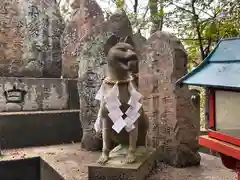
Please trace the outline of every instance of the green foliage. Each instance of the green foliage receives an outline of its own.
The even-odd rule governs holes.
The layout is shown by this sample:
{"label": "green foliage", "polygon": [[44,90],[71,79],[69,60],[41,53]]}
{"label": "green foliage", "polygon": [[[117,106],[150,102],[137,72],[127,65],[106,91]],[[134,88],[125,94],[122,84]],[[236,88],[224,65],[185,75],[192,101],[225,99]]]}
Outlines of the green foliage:
{"label": "green foliage", "polygon": [[123,9],[125,4],[125,1],[123,0],[116,0],[115,3],[117,7],[118,8],[119,8]]}
{"label": "green foliage", "polygon": [[202,31],[203,38],[204,37],[212,37],[212,36],[217,34],[218,30],[218,26],[216,21],[211,21],[213,22],[207,22],[202,25],[206,25],[203,27],[201,27]]}
{"label": "green foliage", "polygon": [[195,58],[203,58],[207,56],[211,49],[221,37],[235,37],[240,35],[240,1],[238,0],[227,1],[221,0],[185,0],[187,1],[179,0],[173,0],[169,3],[173,8],[168,13],[165,18],[165,23],[167,23],[169,27],[176,30],[176,34],[179,38],[188,39],[183,41],[187,48],[189,56],[189,63],[196,63]]}
{"label": "green foliage", "polygon": [[218,40],[223,37],[235,37],[240,35],[240,0],[233,0],[229,1],[223,0],[135,0],[131,1],[117,0],[97,0],[100,2],[112,2],[119,8],[124,8],[129,17],[135,32],[139,31],[153,33],[157,30],[161,30],[167,27],[172,29],[177,37],[182,39],[188,53],[190,66],[195,66],[201,62],[215,45]]}

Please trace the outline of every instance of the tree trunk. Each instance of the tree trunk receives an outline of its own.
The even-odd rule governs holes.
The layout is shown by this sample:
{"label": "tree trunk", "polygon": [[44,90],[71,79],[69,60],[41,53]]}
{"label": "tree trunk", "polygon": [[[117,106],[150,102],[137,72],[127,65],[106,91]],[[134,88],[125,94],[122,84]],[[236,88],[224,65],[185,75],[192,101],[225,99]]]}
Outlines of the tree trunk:
{"label": "tree trunk", "polygon": [[[163,1],[163,0],[160,1],[160,2],[157,0],[149,0],[150,17],[151,18],[152,26],[151,30],[151,34],[155,33],[158,30],[162,30],[163,24],[163,15],[164,17],[163,13],[159,13],[159,12],[163,12],[163,6],[164,8]],[[161,7],[159,8],[158,9],[158,4]]]}

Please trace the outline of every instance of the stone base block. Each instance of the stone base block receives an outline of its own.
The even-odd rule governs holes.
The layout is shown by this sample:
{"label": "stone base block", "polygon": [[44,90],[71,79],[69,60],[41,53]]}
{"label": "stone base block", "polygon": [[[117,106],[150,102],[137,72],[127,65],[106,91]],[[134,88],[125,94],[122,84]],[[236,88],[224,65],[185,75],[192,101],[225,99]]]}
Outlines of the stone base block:
{"label": "stone base block", "polygon": [[144,147],[138,147],[137,152],[137,160],[135,163],[131,164],[127,164],[125,163],[127,151],[127,148],[123,148],[119,150],[119,147],[116,147],[110,154],[110,159],[105,165],[101,165],[97,163],[89,164],[88,167],[88,179],[91,180],[144,180],[148,176],[155,166],[155,162],[156,150],[154,149],[148,149]]}

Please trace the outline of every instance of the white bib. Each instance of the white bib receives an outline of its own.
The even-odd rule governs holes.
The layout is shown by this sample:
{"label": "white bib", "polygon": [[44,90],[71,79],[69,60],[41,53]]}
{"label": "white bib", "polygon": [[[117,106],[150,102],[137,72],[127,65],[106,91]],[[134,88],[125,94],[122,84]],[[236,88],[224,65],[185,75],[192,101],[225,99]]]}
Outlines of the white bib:
{"label": "white bib", "polygon": [[[118,83],[115,84],[108,94],[104,91],[104,88],[105,82],[103,82],[99,90],[96,95],[95,99],[100,100],[98,101],[104,102],[105,106],[107,109],[109,113],[108,114],[109,118],[112,120],[113,124],[112,128],[119,134],[124,127],[128,133],[129,132],[135,128],[134,124],[137,119],[138,119],[140,115],[139,112],[138,112],[142,105],[139,101],[141,99],[142,95],[135,89],[133,85],[130,80],[128,87],[129,92],[130,94],[130,98],[128,102],[130,106],[125,113],[121,111],[120,107],[121,103],[119,99],[119,92]],[[102,123],[100,115],[101,112],[99,110],[97,119],[94,125],[96,132],[100,132],[102,129]],[[127,118],[123,119],[122,117],[125,114]]]}

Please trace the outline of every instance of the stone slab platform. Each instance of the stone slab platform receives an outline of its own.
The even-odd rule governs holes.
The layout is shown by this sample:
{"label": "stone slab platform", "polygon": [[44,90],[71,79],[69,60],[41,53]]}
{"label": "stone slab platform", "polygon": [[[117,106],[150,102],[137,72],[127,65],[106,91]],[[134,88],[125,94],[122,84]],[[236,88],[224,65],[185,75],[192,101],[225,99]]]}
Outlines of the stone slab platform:
{"label": "stone slab platform", "polygon": [[[3,152],[4,156],[0,160],[9,159],[26,158],[30,156],[39,156],[52,167],[56,170],[55,171],[64,178],[64,180],[88,180],[88,168],[86,164],[94,163],[99,157],[99,153],[85,151],[81,149],[80,144],[76,144],[62,145],[42,147],[34,147],[30,148],[18,149],[4,150]],[[197,167],[183,168],[180,169],[168,166],[163,163],[159,163],[157,167],[153,172],[146,180],[236,180],[237,178],[236,173],[232,171],[225,168],[222,164],[220,159],[216,157],[200,153],[202,158],[201,165]]]}
{"label": "stone slab platform", "polygon": [[127,164],[125,163],[127,152],[127,148],[124,148],[118,151],[117,149],[114,153],[114,149],[110,155],[110,159],[105,165],[101,165],[97,163],[93,163],[88,165],[88,179],[91,180],[100,180],[98,179],[105,180],[142,180],[146,179],[146,178],[154,168],[155,166],[156,149],[147,149],[144,147],[139,147],[136,152],[137,157],[137,161],[135,163],[131,164]]}

